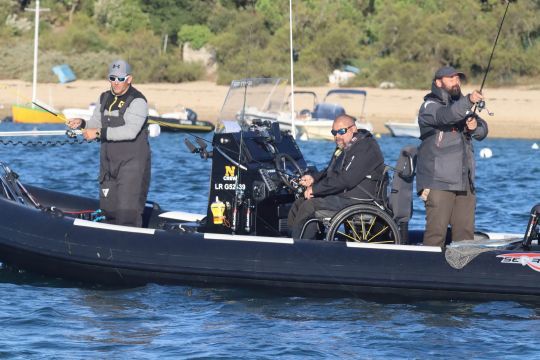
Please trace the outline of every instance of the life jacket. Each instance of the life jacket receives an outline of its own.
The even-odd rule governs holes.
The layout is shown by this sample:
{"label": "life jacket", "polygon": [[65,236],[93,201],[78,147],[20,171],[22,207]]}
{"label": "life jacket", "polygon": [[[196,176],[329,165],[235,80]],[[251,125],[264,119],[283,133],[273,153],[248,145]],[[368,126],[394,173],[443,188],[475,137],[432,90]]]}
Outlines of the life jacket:
{"label": "life jacket", "polygon": [[[117,127],[125,125],[124,115],[130,105],[135,99],[140,98],[146,100],[145,96],[131,85],[127,92],[127,96],[126,100],[119,100],[124,102],[121,107],[116,106],[111,112],[118,111],[118,115],[110,115],[112,114],[105,115],[105,111],[111,106],[110,102],[114,96],[111,91],[107,91],[101,94],[100,99],[100,111],[102,118],[102,128],[112,127]],[[143,126],[142,126],[141,130],[145,128],[148,120],[148,117],[147,117]],[[120,95],[122,96],[117,96],[118,99],[122,98],[125,95]]]}

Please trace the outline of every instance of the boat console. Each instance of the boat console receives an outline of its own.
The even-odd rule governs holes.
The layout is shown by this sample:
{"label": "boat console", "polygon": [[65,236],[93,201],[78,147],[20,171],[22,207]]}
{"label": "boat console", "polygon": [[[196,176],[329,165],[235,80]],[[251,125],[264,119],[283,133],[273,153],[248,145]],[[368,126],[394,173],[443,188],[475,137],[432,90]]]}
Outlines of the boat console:
{"label": "boat console", "polygon": [[279,130],[279,124],[252,118],[246,130],[229,133],[216,133],[212,142],[213,149],[211,153],[202,148],[192,152],[200,152],[203,157],[212,156],[212,165],[210,187],[206,223],[199,230],[203,232],[234,234],[250,234],[262,236],[287,236],[287,218],[290,207],[296,196],[304,191],[298,183],[299,177],[306,171],[307,165],[297,144],[290,134]]}
{"label": "boat console", "polygon": [[307,169],[307,164],[296,142],[289,132],[280,131],[279,123],[248,115],[244,109],[256,108],[268,114],[282,104],[284,89],[280,89],[280,79],[248,79],[239,81],[233,81],[221,112],[212,142],[212,151],[206,150],[206,144],[198,139],[198,148],[186,139],[186,144],[191,152],[200,154],[202,158],[212,158],[212,164],[209,197],[206,221],[198,230],[202,232],[233,234],[246,234],[264,236],[288,236],[287,217],[292,202],[304,191],[298,183],[299,178]]}

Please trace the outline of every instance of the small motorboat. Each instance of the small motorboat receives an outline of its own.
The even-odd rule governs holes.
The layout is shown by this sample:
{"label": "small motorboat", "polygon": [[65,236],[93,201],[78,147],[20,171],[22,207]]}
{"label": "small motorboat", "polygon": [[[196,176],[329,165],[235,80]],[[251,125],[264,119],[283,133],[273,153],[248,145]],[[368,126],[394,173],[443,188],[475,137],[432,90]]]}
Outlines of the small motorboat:
{"label": "small motorboat", "polygon": [[[366,121],[364,113],[367,94],[366,90],[350,89],[333,89],[328,91],[322,102],[318,102],[317,95],[311,91],[294,91],[294,96],[311,96],[313,105],[311,109],[302,109],[297,113],[294,124],[301,140],[327,140],[332,141],[334,138],[330,132],[331,131],[333,122],[336,117],[345,113],[357,118],[356,124],[357,128],[373,132],[373,127],[371,123]],[[284,130],[292,128],[291,111],[284,111],[277,119]],[[290,93],[285,103],[285,106],[290,106],[290,99],[293,93]],[[361,107],[358,106],[359,102],[355,100],[361,98]]]}
{"label": "small motorboat", "polygon": [[197,115],[191,108],[183,108],[170,113],[165,113],[160,115],[156,114],[150,114],[148,122],[160,125],[162,131],[171,132],[200,132],[198,133],[210,132],[214,130],[214,126],[211,122],[198,120]]}
{"label": "small motorboat", "polygon": [[[210,146],[199,137],[196,144],[186,141],[191,152],[212,163],[206,214],[192,214],[179,211],[166,211],[150,201],[145,208],[143,226],[139,228],[108,224],[99,211],[97,200],[23,184],[24,169],[20,170],[20,179],[5,163],[0,166],[0,260],[6,269],[15,269],[92,284],[119,286],[134,286],[149,283],[253,287],[307,294],[329,293],[339,295],[382,296],[395,300],[406,298],[437,299],[502,299],[540,301],[540,255],[538,219],[540,205],[534,206],[524,235],[479,233],[477,238],[440,248],[421,245],[422,231],[408,229],[415,158],[415,147],[402,149],[390,186],[389,197],[382,201],[367,199],[333,214],[322,213],[312,220],[321,223],[320,240],[294,239],[288,236],[287,213],[293,201],[302,191],[298,179],[308,167],[303,155],[289,132],[281,131],[279,123],[258,119],[246,119],[244,107],[263,93],[268,96],[272,90],[272,79],[247,79],[232,82]],[[379,188],[383,193],[387,183],[382,179]]]}

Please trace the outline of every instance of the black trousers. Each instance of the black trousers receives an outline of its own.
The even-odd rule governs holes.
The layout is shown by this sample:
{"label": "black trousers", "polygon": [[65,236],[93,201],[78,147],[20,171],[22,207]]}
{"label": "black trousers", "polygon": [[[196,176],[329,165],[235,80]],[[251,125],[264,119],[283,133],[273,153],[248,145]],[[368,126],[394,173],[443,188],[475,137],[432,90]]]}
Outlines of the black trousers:
{"label": "black trousers", "polygon": [[137,139],[136,142],[108,143],[102,144],[100,170],[100,207],[104,212],[108,222],[113,224],[138,227],[142,227],[143,213],[150,184],[151,172],[151,163],[150,150],[145,139]]}
{"label": "black trousers", "polygon": [[[308,219],[315,217],[315,212],[319,210],[338,211],[348,206],[358,203],[358,201],[353,199],[347,198],[337,195],[331,195],[325,197],[308,199],[300,198],[294,202],[288,215],[288,227],[290,230],[292,237],[297,239],[300,238],[302,228]],[[312,222],[307,227],[302,237],[305,239],[315,239],[318,231],[316,222]]]}

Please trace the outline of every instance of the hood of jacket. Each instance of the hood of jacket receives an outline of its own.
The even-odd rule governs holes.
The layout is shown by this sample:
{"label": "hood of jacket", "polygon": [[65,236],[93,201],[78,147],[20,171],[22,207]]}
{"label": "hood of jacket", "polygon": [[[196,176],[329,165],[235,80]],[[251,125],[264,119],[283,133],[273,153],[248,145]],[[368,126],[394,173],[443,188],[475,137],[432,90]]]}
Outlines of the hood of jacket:
{"label": "hood of jacket", "polygon": [[424,101],[437,99],[436,100],[439,102],[445,105],[451,103],[451,96],[447,91],[442,88],[436,86],[435,81],[434,79],[431,86],[431,93],[427,94],[424,98]]}

